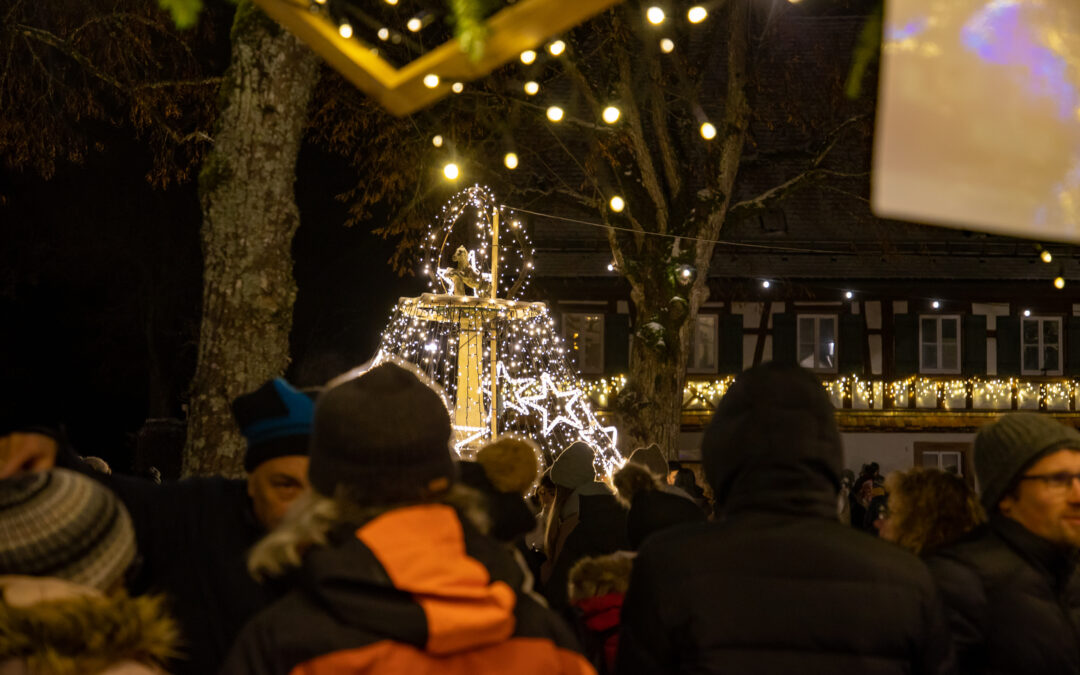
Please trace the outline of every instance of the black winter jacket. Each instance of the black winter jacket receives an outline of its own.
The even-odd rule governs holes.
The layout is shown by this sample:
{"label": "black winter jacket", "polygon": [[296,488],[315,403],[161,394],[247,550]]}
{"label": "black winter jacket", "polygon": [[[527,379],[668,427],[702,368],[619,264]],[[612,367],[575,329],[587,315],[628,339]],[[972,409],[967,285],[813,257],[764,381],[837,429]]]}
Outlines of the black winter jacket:
{"label": "black winter jacket", "polygon": [[621,675],[707,674],[772,675],[829,673],[871,675],[939,674],[953,671],[947,621],[930,574],[918,557],[837,522],[837,497],[843,455],[830,404],[817,380],[804,372],[772,371],[768,367],[744,372],[721,402],[703,441],[703,458],[720,514],[718,522],[683,525],[656,534],[646,540],[637,557],[623,608],[617,670]]}
{"label": "black winter jacket", "polygon": [[569,574],[575,563],[584,557],[608,554],[630,548],[627,536],[627,511],[611,492],[604,493],[582,494],[579,498],[579,509],[576,522],[566,539],[551,567],[551,573],[543,586],[543,593],[552,608],[560,612],[568,608],[568,588]]}
{"label": "black winter jacket", "polygon": [[939,551],[926,560],[937,582],[949,614],[961,672],[965,674],[1074,675],[1080,672],[1080,576],[1075,553],[1062,549],[1035,535],[1013,520],[996,514],[989,523],[973,532],[963,540]]}

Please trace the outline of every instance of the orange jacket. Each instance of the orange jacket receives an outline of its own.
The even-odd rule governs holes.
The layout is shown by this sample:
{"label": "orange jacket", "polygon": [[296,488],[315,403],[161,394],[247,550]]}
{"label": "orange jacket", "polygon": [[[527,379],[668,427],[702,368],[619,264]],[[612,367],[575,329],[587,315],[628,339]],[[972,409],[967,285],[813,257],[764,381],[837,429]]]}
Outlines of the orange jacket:
{"label": "orange jacket", "polygon": [[587,675],[595,671],[578,652],[577,642],[562,620],[519,589],[522,574],[503,545],[470,531],[452,508],[441,504],[401,508],[381,515],[331,547],[310,552],[305,559],[300,587],[257,617],[245,628],[222,672],[228,675],[360,675],[370,673],[469,675],[492,673]]}

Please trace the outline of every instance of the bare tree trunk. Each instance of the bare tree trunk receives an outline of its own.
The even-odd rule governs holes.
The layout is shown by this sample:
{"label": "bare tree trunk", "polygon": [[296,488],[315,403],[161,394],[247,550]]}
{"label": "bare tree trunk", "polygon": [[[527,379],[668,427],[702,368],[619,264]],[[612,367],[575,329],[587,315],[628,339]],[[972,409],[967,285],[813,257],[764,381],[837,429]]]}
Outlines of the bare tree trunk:
{"label": "bare tree trunk", "polygon": [[289,339],[296,288],[292,272],[291,244],[300,219],[294,196],[295,168],[311,95],[317,78],[319,57],[254,6],[249,0],[240,2],[232,30],[232,60],[219,95],[222,107],[212,150],[198,177],[203,214],[202,241],[204,264],[204,289],[197,366],[191,389],[187,440],[184,452],[184,474],[241,473],[244,444],[231,415],[230,400],[285,370],[289,356]]}

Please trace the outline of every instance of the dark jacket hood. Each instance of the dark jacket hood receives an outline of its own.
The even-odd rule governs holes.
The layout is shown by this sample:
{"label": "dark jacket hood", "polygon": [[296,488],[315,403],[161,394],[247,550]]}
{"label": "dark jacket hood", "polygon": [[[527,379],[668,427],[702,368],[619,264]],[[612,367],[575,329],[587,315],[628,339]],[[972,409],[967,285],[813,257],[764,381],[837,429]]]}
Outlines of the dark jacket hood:
{"label": "dark jacket hood", "polygon": [[836,501],[843,462],[842,443],[834,418],[834,408],[819,380],[809,372],[795,365],[769,362],[740,374],[719,403],[703,439],[702,456],[707,478],[713,490],[718,513],[728,514],[751,509],[836,518]]}

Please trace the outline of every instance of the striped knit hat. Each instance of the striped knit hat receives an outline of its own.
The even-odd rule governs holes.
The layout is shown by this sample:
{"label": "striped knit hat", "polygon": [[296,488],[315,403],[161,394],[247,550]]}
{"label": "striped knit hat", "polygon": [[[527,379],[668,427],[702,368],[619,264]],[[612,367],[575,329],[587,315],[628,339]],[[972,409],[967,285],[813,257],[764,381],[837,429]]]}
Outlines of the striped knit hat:
{"label": "striped knit hat", "polygon": [[90,478],[64,469],[54,469],[47,472],[26,473],[0,481],[0,574],[56,577],[102,590],[109,590],[122,576],[135,557],[136,546],[129,514],[113,493]]}

